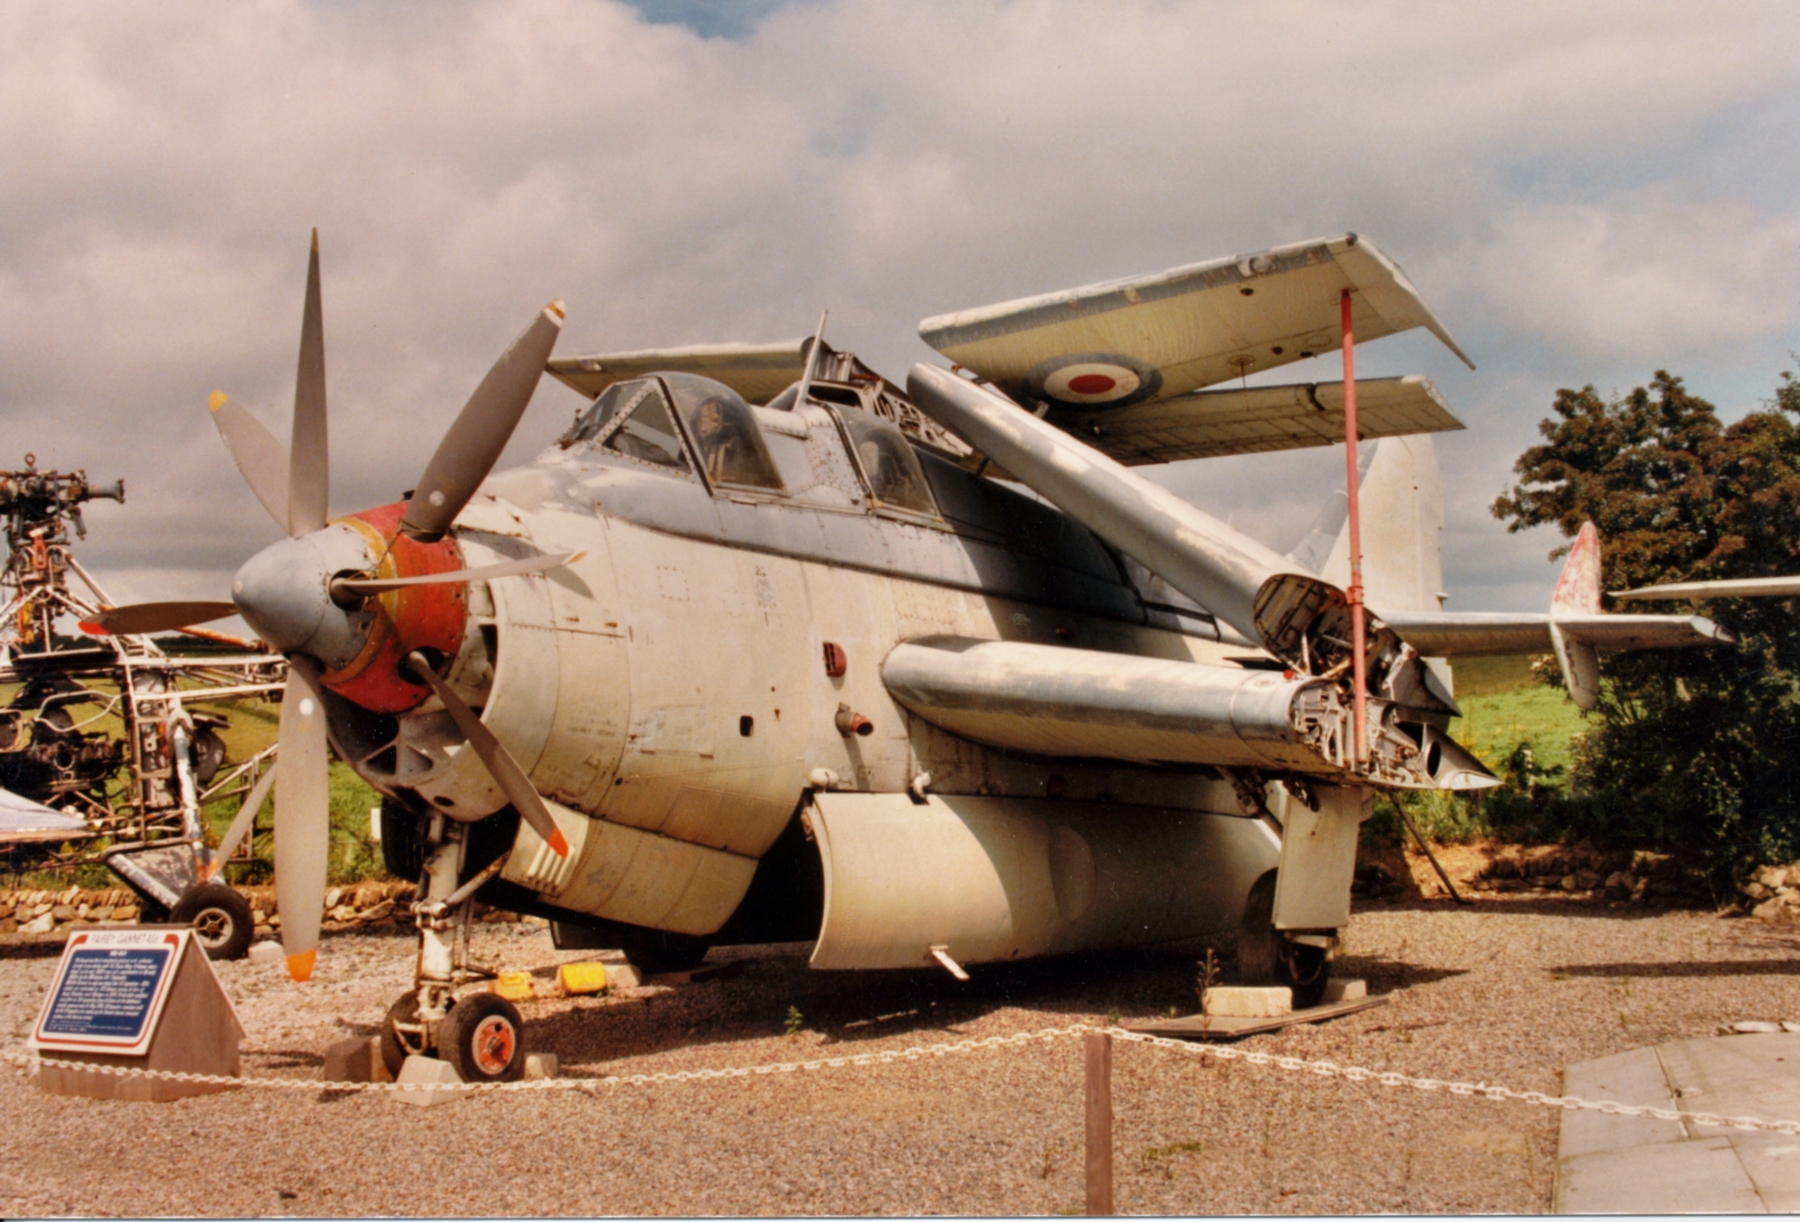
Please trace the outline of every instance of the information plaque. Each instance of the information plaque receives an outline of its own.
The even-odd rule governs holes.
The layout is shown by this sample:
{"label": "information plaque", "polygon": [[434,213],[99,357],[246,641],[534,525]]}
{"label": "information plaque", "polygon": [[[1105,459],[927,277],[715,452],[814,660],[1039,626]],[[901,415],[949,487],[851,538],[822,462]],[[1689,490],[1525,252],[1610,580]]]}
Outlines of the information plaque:
{"label": "information plaque", "polygon": [[147,1052],[191,933],[190,929],[86,930],[72,935],[29,1043],[38,1051],[103,1052],[118,1056],[141,1056]]}

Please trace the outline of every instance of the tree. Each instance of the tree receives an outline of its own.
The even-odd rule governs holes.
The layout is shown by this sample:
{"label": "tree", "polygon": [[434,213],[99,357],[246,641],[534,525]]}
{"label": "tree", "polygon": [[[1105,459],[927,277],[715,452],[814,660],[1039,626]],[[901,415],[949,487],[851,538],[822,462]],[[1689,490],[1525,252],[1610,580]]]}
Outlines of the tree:
{"label": "tree", "polygon": [[[1783,372],[1773,402],[1726,426],[1711,405],[1688,393],[1681,380],[1659,370],[1649,385],[1607,402],[1591,388],[1558,391],[1553,417],[1539,424],[1547,443],[1527,450],[1514,467],[1521,482],[1492,506],[1511,532],[1551,523],[1572,537],[1585,519],[1594,520],[1604,543],[1603,577],[1608,590],[1675,581],[1800,574],[1800,382]],[[1738,647],[1618,654],[1609,663],[1595,722],[1578,751],[1566,813],[1575,830],[1648,841],[1696,855],[1721,875],[1748,859],[1792,861],[1800,847],[1800,796],[1794,783],[1800,732],[1800,599],[1720,599],[1702,609],[1740,636]],[[1699,608],[1672,603],[1644,608],[1678,613]]]}

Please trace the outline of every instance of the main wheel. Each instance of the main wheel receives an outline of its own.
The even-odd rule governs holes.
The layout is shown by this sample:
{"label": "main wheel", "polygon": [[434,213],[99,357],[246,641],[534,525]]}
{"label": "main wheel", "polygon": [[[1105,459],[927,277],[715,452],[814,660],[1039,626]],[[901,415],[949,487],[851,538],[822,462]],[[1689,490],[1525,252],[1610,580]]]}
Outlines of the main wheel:
{"label": "main wheel", "polygon": [[439,1056],[453,1067],[464,1082],[478,1083],[518,1081],[524,1075],[524,1054],[521,1018],[516,1006],[495,994],[483,992],[462,997],[452,1006],[439,1032]]}
{"label": "main wheel", "polygon": [[1271,983],[1288,987],[1292,992],[1294,1008],[1300,1009],[1319,1004],[1329,981],[1330,955],[1329,950],[1292,941],[1273,926],[1273,912],[1276,871],[1269,871],[1259,878],[1249,891],[1238,944],[1239,974],[1246,983]]}
{"label": "main wheel", "polygon": [[410,1032],[402,1032],[397,1029],[396,1022],[412,1024],[418,1022],[417,997],[416,990],[409,990],[394,1001],[386,1014],[379,1031],[379,1050],[390,1077],[397,1079],[407,1056],[426,1052],[421,1037]]}
{"label": "main wheel", "polygon": [[670,932],[645,929],[627,936],[620,948],[629,962],[646,976],[695,968],[703,961],[710,947],[707,939]]}
{"label": "main wheel", "polygon": [[205,883],[192,888],[183,895],[168,915],[171,923],[191,926],[195,936],[210,959],[227,960],[240,958],[247,952],[254,935],[253,916],[248,902],[231,887],[218,883]]}

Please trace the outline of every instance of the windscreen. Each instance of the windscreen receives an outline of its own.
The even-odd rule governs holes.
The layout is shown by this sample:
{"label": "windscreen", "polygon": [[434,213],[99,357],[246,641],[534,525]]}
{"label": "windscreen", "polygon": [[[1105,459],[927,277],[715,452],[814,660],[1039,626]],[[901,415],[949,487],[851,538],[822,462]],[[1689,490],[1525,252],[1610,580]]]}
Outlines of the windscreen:
{"label": "windscreen", "polygon": [[672,373],[664,375],[694,446],[700,464],[710,484],[781,491],[783,487],[754,416],[742,397],[722,383],[693,375]]}

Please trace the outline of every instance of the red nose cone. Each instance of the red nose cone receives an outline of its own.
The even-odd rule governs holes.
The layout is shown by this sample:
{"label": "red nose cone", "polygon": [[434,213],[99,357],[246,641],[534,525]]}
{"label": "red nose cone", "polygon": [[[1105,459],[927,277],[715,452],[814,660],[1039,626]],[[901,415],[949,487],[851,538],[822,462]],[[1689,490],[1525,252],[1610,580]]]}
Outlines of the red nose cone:
{"label": "red nose cone", "polygon": [[[429,689],[413,680],[403,664],[408,654],[420,648],[453,655],[460,649],[466,625],[466,586],[459,581],[407,587],[387,592],[369,601],[376,618],[364,648],[347,667],[320,676],[325,686],[362,707],[376,712],[401,713],[419,705],[429,694]],[[356,513],[346,520],[369,536],[377,554],[387,552],[379,567],[379,576],[411,576],[454,571],[462,566],[453,539],[448,536],[434,543],[419,543],[397,530],[407,505],[402,502]]]}

